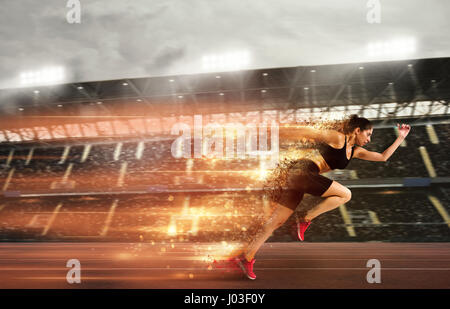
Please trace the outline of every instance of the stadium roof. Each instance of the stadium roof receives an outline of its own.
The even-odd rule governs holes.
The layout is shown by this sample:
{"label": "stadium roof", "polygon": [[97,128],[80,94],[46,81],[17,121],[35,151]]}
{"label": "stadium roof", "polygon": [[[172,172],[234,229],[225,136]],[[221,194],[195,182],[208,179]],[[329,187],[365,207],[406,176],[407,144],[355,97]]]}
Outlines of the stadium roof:
{"label": "stadium roof", "polygon": [[58,125],[64,117],[64,123],[95,122],[102,118],[115,117],[134,117],[138,116],[157,117],[187,116],[196,114],[239,113],[262,111],[294,111],[302,110],[314,113],[332,112],[343,113],[357,113],[371,119],[430,116],[444,116],[448,114],[448,101],[450,97],[450,58],[426,59],[369,63],[308,66],[188,75],[154,77],[118,80],[113,80],[0,90],[0,118],[3,130],[22,128],[46,116],[46,125]]}
{"label": "stadium roof", "polygon": [[[221,111],[224,105],[236,105],[242,111],[249,104],[261,108],[269,104],[271,108],[327,107],[357,104],[362,105],[390,102],[406,103],[425,100],[436,101],[447,100],[450,96],[450,58],[436,58],[434,59],[407,60],[370,63],[315,66],[306,66],[204,74],[141,78],[121,80],[113,80],[0,90],[0,95],[2,114],[18,115],[25,114],[40,114],[43,110],[60,114],[61,110],[58,105],[68,106],[77,105],[81,107],[86,104],[101,102],[104,107],[117,103],[140,102],[159,114],[176,113],[180,106],[194,107],[199,106],[204,107],[212,112]],[[159,108],[159,103],[164,103],[164,110]],[[19,108],[24,109],[19,114]]]}

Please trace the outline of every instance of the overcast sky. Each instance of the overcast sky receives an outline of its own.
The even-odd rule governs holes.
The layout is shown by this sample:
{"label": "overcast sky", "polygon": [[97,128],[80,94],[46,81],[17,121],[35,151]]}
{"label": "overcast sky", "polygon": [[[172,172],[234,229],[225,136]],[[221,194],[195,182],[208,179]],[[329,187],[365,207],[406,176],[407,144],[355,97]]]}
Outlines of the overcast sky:
{"label": "overcast sky", "polygon": [[19,74],[26,70],[38,70],[47,65],[63,65],[68,73],[69,81],[89,81],[180,74],[190,74],[203,72],[202,57],[209,54],[222,54],[236,50],[249,51],[249,63],[242,69],[248,69],[358,62],[396,59],[400,56],[369,57],[367,43],[374,41],[387,41],[405,37],[413,37],[417,43],[415,52],[408,54],[406,58],[450,57],[449,16],[450,0],[381,0],[381,23],[368,24],[367,17],[369,0],[270,0],[97,0],[81,0],[81,24],[71,24],[66,21],[68,0],[0,0],[0,88],[19,87]]}

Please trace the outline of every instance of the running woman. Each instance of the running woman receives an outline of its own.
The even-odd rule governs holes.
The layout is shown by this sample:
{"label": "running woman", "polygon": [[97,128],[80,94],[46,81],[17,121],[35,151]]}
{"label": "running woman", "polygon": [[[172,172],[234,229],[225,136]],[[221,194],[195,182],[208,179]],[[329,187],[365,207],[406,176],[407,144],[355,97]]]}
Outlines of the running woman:
{"label": "running woman", "polygon": [[280,128],[280,138],[299,140],[304,137],[319,143],[318,149],[321,155],[305,159],[305,158],[291,162],[284,172],[284,176],[278,179],[277,189],[273,188],[269,195],[274,210],[270,218],[265,223],[253,239],[247,246],[243,253],[233,259],[249,279],[256,279],[253,269],[255,261],[254,257],[258,250],[277,228],[281,227],[292,214],[301,201],[305,193],[325,198],[319,204],[306,212],[301,213],[297,225],[299,240],[304,241],[304,234],[314,218],[326,212],[330,211],[347,202],[351,199],[351,191],[340,183],[320,175],[325,172],[336,169],[344,169],[352,158],[356,158],[364,160],[384,162],[388,160],[406,137],[411,128],[408,124],[397,125],[399,135],[396,140],[382,153],[368,151],[362,147],[370,142],[374,127],[368,119],[352,114],[349,119],[344,121],[341,130],[321,130],[306,126],[299,126],[289,129]]}

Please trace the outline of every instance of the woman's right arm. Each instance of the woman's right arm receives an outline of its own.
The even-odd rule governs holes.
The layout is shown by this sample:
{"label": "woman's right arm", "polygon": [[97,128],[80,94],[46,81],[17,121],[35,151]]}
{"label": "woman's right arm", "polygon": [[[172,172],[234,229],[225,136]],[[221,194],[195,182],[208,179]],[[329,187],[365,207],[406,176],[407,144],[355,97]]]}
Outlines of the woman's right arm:
{"label": "woman's right arm", "polygon": [[320,130],[312,127],[306,126],[289,125],[279,126],[279,135],[280,139],[293,141],[293,142],[301,140],[303,138],[310,139],[319,142],[324,142],[330,145],[336,145],[340,144],[341,134],[344,139],[344,134],[334,130]]}

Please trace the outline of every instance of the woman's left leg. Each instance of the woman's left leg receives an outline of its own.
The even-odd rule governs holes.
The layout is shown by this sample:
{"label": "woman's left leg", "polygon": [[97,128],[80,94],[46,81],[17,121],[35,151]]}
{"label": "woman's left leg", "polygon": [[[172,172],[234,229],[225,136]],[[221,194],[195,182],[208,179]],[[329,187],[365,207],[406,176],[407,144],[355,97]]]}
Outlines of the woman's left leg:
{"label": "woman's left leg", "polygon": [[247,261],[251,261],[254,257],[256,253],[268,238],[272,235],[273,231],[274,231],[285,223],[287,219],[291,216],[294,211],[293,210],[282,205],[274,202],[271,203],[276,204],[275,209],[269,220],[265,222],[265,223],[255,237],[249,244],[243,254]]}

